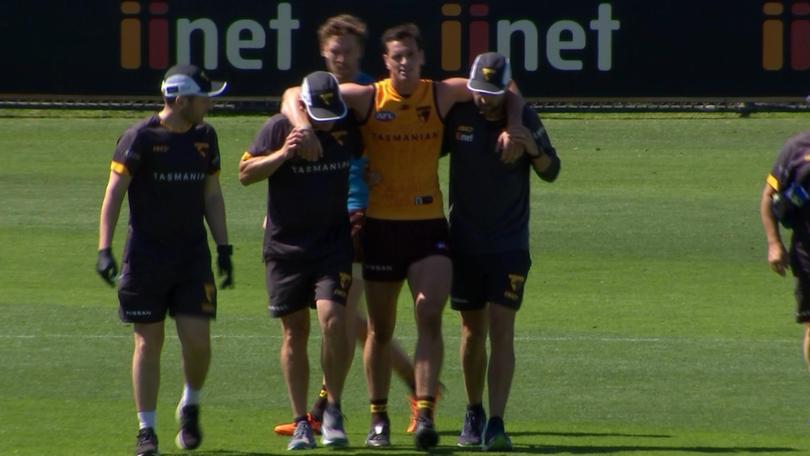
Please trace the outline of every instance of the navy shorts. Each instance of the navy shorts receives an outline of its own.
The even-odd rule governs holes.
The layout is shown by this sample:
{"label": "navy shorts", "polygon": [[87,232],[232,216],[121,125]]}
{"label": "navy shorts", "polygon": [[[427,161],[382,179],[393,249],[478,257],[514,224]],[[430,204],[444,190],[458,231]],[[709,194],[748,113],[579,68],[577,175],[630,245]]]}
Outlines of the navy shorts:
{"label": "navy shorts", "polygon": [[197,316],[212,319],[216,319],[217,301],[217,292],[211,267],[211,256],[207,246],[196,248],[194,253],[185,252],[161,253],[156,249],[132,247],[127,249],[122,266],[122,273],[118,284],[119,314],[121,321],[129,323],[150,323],[164,321],[167,313],[172,317],[179,315]]}
{"label": "navy shorts", "polygon": [[352,256],[350,252],[327,256],[321,259],[311,260],[267,259],[266,264],[266,281],[269,301],[268,308],[270,315],[274,318],[280,318],[306,308],[314,308],[317,300],[329,300],[345,305],[352,279]]}
{"label": "navy shorts", "polygon": [[406,279],[409,266],[413,263],[433,255],[449,256],[449,232],[447,223],[444,218],[412,221],[386,220],[367,218],[363,231],[362,242],[364,252],[363,275],[364,280],[379,281],[400,281]]}
{"label": "navy shorts", "polygon": [[451,308],[458,311],[470,311],[484,309],[487,303],[493,303],[517,310],[521,307],[525,285],[531,265],[530,255],[528,251],[517,251],[508,253],[486,254],[472,254],[454,253],[452,257],[453,261],[453,279],[451,295]]}

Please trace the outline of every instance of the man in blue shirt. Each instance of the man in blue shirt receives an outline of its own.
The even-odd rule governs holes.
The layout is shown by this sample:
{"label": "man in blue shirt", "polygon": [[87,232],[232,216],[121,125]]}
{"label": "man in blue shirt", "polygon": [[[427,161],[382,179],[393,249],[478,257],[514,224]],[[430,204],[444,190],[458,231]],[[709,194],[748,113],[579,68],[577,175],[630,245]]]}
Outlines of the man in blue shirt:
{"label": "man in blue shirt", "polygon": [[[446,117],[444,147],[451,154],[449,194],[450,212],[450,244],[453,255],[452,309],[462,312],[461,354],[468,404],[459,446],[482,446],[485,450],[502,451],[511,449],[511,442],[505,431],[503,418],[515,366],[514,344],[514,325],[531,262],[529,252],[530,170],[534,171],[543,181],[554,182],[560,170],[560,161],[537,114],[527,106],[523,111],[523,127],[509,130],[512,136],[526,151],[516,159],[499,153],[496,146],[499,135],[506,127],[505,94],[512,77],[508,60],[498,53],[485,53],[476,57],[469,80],[469,87],[474,93],[474,101],[456,105]],[[488,373],[489,402],[491,417],[487,423],[482,400],[487,363],[486,344],[488,335],[491,345]]]}

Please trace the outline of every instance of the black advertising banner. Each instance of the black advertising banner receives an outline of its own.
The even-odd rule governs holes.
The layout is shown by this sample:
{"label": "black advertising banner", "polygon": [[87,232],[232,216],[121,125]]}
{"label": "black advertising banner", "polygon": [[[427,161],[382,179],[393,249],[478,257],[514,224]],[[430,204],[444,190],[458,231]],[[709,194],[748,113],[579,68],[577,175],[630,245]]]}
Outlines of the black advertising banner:
{"label": "black advertising banner", "polygon": [[362,66],[373,76],[384,77],[379,37],[387,27],[411,20],[422,28],[426,57],[425,77],[440,78],[465,74],[475,53],[494,49],[510,56],[515,78],[527,97],[577,98],[668,97],[798,97],[810,92],[810,1],[704,0],[591,0],[407,1],[139,0],[4,0],[0,5],[0,39],[3,63],[0,73],[0,94],[124,95],[157,95],[161,76],[170,64],[189,61],[204,66],[213,77],[229,81],[229,96],[278,97],[286,86],[297,84],[305,73],[324,67],[317,46],[316,29],[328,16],[351,12],[367,21],[371,36]]}

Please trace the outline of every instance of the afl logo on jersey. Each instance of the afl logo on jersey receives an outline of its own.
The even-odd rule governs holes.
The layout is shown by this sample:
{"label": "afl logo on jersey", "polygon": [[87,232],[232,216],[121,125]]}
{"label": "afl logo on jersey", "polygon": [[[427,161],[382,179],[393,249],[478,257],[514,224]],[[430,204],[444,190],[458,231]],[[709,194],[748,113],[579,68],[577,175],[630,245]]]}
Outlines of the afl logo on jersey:
{"label": "afl logo on jersey", "polygon": [[390,111],[380,111],[375,113],[375,119],[379,121],[385,122],[394,120],[396,118],[396,114]]}

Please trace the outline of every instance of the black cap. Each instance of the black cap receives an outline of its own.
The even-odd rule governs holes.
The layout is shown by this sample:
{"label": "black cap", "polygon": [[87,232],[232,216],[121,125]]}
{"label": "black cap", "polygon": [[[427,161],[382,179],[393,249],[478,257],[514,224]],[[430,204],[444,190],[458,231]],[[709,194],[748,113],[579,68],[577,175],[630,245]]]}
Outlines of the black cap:
{"label": "black cap", "polygon": [[212,97],[217,96],[223,93],[227,86],[227,82],[212,81],[202,69],[194,65],[185,64],[172,66],[165,74],[161,87],[161,91],[164,97],[171,98],[179,96],[203,96]]}
{"label": "black cap", "polygon": [[502,95],[511,79],[511,71],[509,60],[501,54],[494,52],[487,52],[477,56],[473,64],[468,81],[468,88],[473,91],[494,95]]}
{"label": "black cap", "polygon": [[304,103],[309,116],[316,121],[330,121],[342,119],[347,113],[347,108],[340,93],[338,80],[332,73],[321,71],[316,71],[306,76],[301,85],[301,99]]}

